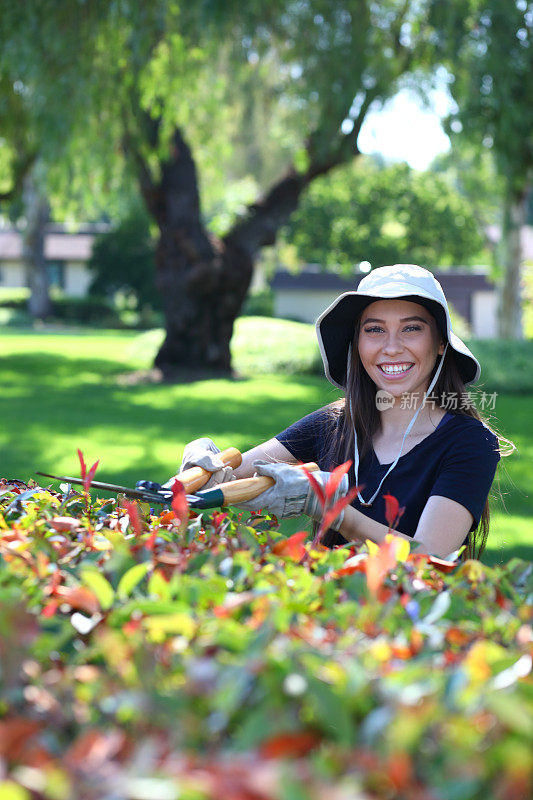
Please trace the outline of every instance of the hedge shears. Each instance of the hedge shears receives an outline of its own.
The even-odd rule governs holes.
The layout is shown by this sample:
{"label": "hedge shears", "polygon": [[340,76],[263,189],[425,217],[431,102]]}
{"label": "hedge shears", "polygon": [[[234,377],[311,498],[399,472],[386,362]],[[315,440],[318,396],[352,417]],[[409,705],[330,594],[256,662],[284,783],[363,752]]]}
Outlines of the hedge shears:
{"label": "hedge shears", "polygon": [[[223,506],[237,505],[242,502],[255,498],[275,483],[273,478],[266,476],[256,476],[223,483],[214,488],[200,491],[201,487],[208,481],[211,473],[200,467],[193,467],[178,474],[176,478],[184,487],[188,504],[191,509],[198,510],[216,508]],[[93,480],[91,484],[91,488],[123,494],[128,497],[152,504],[170,505],[173,497],[172,488],[165,488],[155,481],[139,480],[134,488]],[[218,454],[225,466],[236,468],[242,463],[242,454],[235,448],[230,448]],[[66,476],[59,476],[37,471],[38,475],[77,485],[84,485],[83,479]],[[316,471],[319,467],[314,463],[302,465],[309,471]]]}

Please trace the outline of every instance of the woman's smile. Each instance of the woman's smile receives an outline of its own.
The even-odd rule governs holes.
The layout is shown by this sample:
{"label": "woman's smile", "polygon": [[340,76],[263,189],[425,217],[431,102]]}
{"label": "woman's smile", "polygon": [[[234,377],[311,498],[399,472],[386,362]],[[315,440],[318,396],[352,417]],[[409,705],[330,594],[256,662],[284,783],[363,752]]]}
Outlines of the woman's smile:
{"label": "woman's smile", "polygon": [[439,343],[439,337],[435,320],[430,313],[421,304],[397,298],[378,300],[368,305],[363,313],[359,333],[358,345],[361,362],[378,389],[397,385],[400,392],[424,392],[429,384],[430,377],[438,354],[443,352],[444,345]]}
{"label": "woman's smile", "polygon": [[381,371],[388,379],[397,380],[403,378],[412,368],[415,364],[407,362],[408,363],[380,363],[378,366]]}

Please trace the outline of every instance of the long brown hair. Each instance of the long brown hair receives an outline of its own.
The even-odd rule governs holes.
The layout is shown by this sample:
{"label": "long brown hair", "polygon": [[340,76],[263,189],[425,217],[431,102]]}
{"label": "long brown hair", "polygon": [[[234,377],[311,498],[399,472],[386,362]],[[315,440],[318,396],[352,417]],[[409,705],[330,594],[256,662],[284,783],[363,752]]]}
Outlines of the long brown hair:
{"label": "long brown hair", "polygon": [[[350,368],[348,372],[345,397],[330,406],[331,412],[338,420],[329,448],[329,456],[332,466],[353,459],[354,451],[354,429],[357,435],[360,462],[371,449],[374,435],[380,430],[381,418],[375,402],[376,387],[362,364],[359,354],[358,344],[361,316],[355,325],[355,334],[351,350]],[[439,377],[433,389],[431,397],[435,399],[435,404],[447,411],[443,396],[464,397],[467,391],[456,364],[452,349],[448,347]],[[489,497],[486,499],[479,525],[468,537],[468,543],[462,557],[479,559],[485,547],[489,532],[490,522]],[[453,408],[453,413],[474,418],[482,422],[498,439],[501,455],[508,456],[516,449],[513,443],[501,435],[489,425],[487,420],[472,403],[461,403],[457,409]],[[324,544],[334,544],[336,539],[327,535],[324,540]],[[430,377],[431,382],[438,367],[439,357]],[[351,398],[351,403],[347,402],[346,398]]]}

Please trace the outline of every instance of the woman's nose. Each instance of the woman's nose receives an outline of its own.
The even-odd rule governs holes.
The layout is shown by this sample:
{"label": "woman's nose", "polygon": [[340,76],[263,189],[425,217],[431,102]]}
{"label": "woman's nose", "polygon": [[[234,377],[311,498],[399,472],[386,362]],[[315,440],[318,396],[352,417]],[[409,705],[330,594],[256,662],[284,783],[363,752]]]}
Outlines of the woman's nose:
{"label": "woman's nose", "polygon": [[383,352],[389,354],[401,352],[403,345],[399,336],[394,332],[389,332],[385,343],[383,347]]}

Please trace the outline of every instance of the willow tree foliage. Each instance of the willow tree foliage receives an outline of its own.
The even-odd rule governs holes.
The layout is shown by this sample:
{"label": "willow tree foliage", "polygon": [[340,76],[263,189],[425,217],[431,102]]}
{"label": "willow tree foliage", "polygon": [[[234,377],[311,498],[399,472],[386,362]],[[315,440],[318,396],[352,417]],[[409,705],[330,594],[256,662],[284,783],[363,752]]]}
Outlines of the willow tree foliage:
{"label": "willow tree foliage", "polygon": [[450,127],[478,147],[491,150],[503,188],[502,262],[499,318],[501,335],[505,338],[521,338],[523,334],[521,306],[522,253],[521,248],[521,231],[527,219],[528,201],[533,185],[533,2],[529,0],[453,0],[445,3],[434,2],[434,18],[438,55],[445,57],[454,76],[450,89],[457,103],[457,111],[449,120]]}
{"label": "willow tree foliage", "polygon": [[278,232],[298,206],[303,192],[316,178],[359,156],[357,137],[369,108],[395,93],[400,77],[420,71],[428,63],[429,3],[418,0],[274,0],[267,3],[212,0],[199,4],[167,0],[105,2],[101,0],[45,0],[38,4],[0,2],[0,34],[8,44],[0,56],[1,75],[7,75],[8,90],[22,98],[31,139],[48,167],[47,185],[53,202],[60,200],[64,212],[77,200],[88,210],[120,203],[135,183],[158,230],[156,257],[158,287],[162,295],[166,319],[166,337],[155,362],[167,375],[180,368],[200,367],[226,372],[231,368],[230,341],[234,322],[247,293],[255,261],[262,248],[275,242]]}

